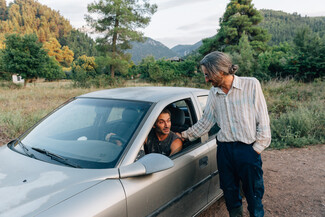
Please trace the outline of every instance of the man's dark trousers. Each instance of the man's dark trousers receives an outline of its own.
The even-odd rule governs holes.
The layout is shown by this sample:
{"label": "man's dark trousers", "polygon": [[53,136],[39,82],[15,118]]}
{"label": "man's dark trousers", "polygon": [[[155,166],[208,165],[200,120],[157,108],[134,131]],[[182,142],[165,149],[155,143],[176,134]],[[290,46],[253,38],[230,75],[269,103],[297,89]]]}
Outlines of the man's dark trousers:
{"label": "man's dark trousers", "polygon": [[218,169],[220,177],[220,186],[223,191],[228,211],[235,209],[242,206],[242,199],[240,195],[240,190],[239,183],[242,182],[242,187],[248,204],[248,208],[251,217],[260,217],[264,216],[264,212],[262,202],[264,191],[262,164],[261,156],[255,152],[251,144],[247,144],[240,142],[219,142],[218,140],[217,157]]}

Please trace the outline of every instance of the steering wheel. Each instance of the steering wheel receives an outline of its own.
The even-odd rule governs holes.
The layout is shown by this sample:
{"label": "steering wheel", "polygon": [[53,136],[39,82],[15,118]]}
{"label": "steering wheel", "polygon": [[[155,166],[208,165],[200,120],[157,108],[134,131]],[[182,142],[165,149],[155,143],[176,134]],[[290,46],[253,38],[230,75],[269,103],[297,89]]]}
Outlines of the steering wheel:
{"label": "steering wheel", "polygon": [[119,146],[121,146],[127,143],[127,140],[118,135],[114,134],[110,136],[108,140],[109,141]]}

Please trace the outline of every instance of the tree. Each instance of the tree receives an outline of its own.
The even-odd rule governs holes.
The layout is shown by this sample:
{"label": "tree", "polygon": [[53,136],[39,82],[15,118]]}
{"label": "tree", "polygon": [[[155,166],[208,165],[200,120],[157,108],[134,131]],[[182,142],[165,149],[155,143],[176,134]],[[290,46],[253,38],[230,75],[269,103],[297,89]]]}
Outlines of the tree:
{"label": "tree", "polygon": [[98,53],[96,49],[96,44],[94,40],[86,34],[77,30],[72,30],[68,36],[59,38],[59,43],[63,46],[68,46],[70,50],[73,50],[74,54],[74,59],[76,59],[80,56],[84,55],[89,56],[98,56]]}
{"label": "tree", "polygon": [[141,41],[143,38],[143,34],[137,31],[138,28],[142,28],[148,25],[150,21],[150,16],[156,12],[157,8],[156,4],[150,5],[147,0],[101,0],[88,5],[88,13],[99,15],[95,18],[90,15],[86,15],[86,21],[95,31],[103,34],[103,36],[98,38],[97,41],[100,51],[111,57],[112,61],[110,68],[111,76],[114,77],[115,73],[115,69],[120,67],[120,63],[125,64],[121,60],[126,59],[122,51],[131,48],[130,41]]}
{"label": "tree", "polygon": [[325,76],[325,43],[324,37],[321,39],[317,33],[312,33],[309,28],[301,28],[297,33],[294,39],[295,47],[295,55],[291,60],[289,64],[289,70],[292,76],[299,80],[312,81],[316,78]]}
{"label": "tree", "polygon": [[64,67],[69,67],[73,61],[74,59],[74,52],[71,50],[70,50],[68,46],[63,46],[62,49],[62,56],[63,62],[62,60],[61,65],[66,66]]}
{"label": "tree", "polygon": [[49,38],[51,39],[47,42],[45,42],[43,46],[46,51],[47,51],[49,56],[53,56],[58,62],[62,62],[63,60],[61,46],[57,39],[55,38]]}
{"label": "tree", "polygon": [[55,58],[56,57],[49,57],[47,63],[46,62],[45,67],[44,74],[41,76],[44,78],[48,81],[53,81],[65,78],[66,76],[62,69],[62,68]]}
{"label": "tree", "polygon": [[6,64],[6,70],[11,73],[17,73],[25,79],[25,87],[27,80],[40,77],[44,72],[44,65],[48,62],[48,57],[46,51],[42,48],[42,44],[38,40],[37,36],[35,34],[20,36],[16,34],[13,34],[6,36],[5,45],[6,45],[3,54],[3,59]]}
{"label": "tree", "polygon": [[95,58],[93,57],[89,57],[85,55],[84,55],[82,56],[81,56],[72,63],[72,77],[75,82],[82,86],[85,86],[86,84],[87,79],[92,78],[93,78],[97,75],[96,68],[97,66],[95,62]]}
{"label": "tree", "polygon": [[214,37],[203,40],[203,44],[199,50],[199,51],[203,56],[213,51],[217,50],[229,52],[233,52],[236,48],[243,34],[247,34],[248,39],[254,51],[258,54],[266,50],[267,46],[266,42],[270,39],[270,35],[266,32],[268,31],[264,29],[257,25],[262,21],[263,18],[257,9],[255,9],[253,3],[252,5],[252,0],[231,0],[227,7],[225,12],[223,16],[220,20],[220,29]]}
{"label": "tree", "polygon": [[253,76],[255,69],[254,52],[248,40],[248,36],[245,34],[244,33],[240,39],[238,47],[238,51],[237,51],[232,54],[233,58],[233,62],[239,65],[240,66],[237,74],[243,76]]}
{"label": "tree", "polygon": [[74,55],[73,51],[70,50],[68,46],[63,46],[61,49],[61,46],[57,39],[55,38],[50,38],[50,40],[49,41],[44,43],[43,47],[47,50],[49,56],[51,56],[55,57],[56,61],[60,63],[62,66],[69,67],[71,64],[73,60]]}

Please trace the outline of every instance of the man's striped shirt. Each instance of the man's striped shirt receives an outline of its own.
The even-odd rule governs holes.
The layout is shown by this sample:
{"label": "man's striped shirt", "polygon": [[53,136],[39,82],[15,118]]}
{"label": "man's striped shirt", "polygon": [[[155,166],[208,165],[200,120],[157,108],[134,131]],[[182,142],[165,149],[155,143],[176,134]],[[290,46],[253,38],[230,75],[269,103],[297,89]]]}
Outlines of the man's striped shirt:
{"label": "man's striped shirt", "polygon": [[255,151],[261,153],[264,149],[268,147],[271,141],[271,137],[270,124],[267,107],[260,83],[256,78],[234,76],[232,86],[227,95],[218,87],[211,87],[203,116],[198,122],[186,131],[182,132],[182,136],[191,140],[191,141],[199,137],[208,132],[216,122],[221,129],[216,135],[219,142],[232,142],[239,141],[248,144],[254,143],[253,147]]}

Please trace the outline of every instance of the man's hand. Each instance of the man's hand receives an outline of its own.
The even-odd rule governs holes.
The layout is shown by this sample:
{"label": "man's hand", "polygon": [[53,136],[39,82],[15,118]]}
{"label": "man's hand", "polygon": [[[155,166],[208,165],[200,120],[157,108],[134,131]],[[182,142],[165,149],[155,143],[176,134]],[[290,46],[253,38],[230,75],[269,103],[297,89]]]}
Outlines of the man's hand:
{"label": "man's hand", "polygon": [[175,133],[182,141],[183,143],[185,140],[186,139],[182,137],[181,133],[177,132]]}
{"label": "man's hand", "polygon": [[105,138],[106,141],[109,141],[111,136],[117,135],[114,133],[108,133]]}
{"label": "man's hand", "polygon": [[110,141],[111,137],[117,135],[114,133],[108,133],[105,138],[106,141],[109,141],[114,143],[119,146],[122,146],[122,142],[121,141],[117,139],[112,139],[114,140]]}

